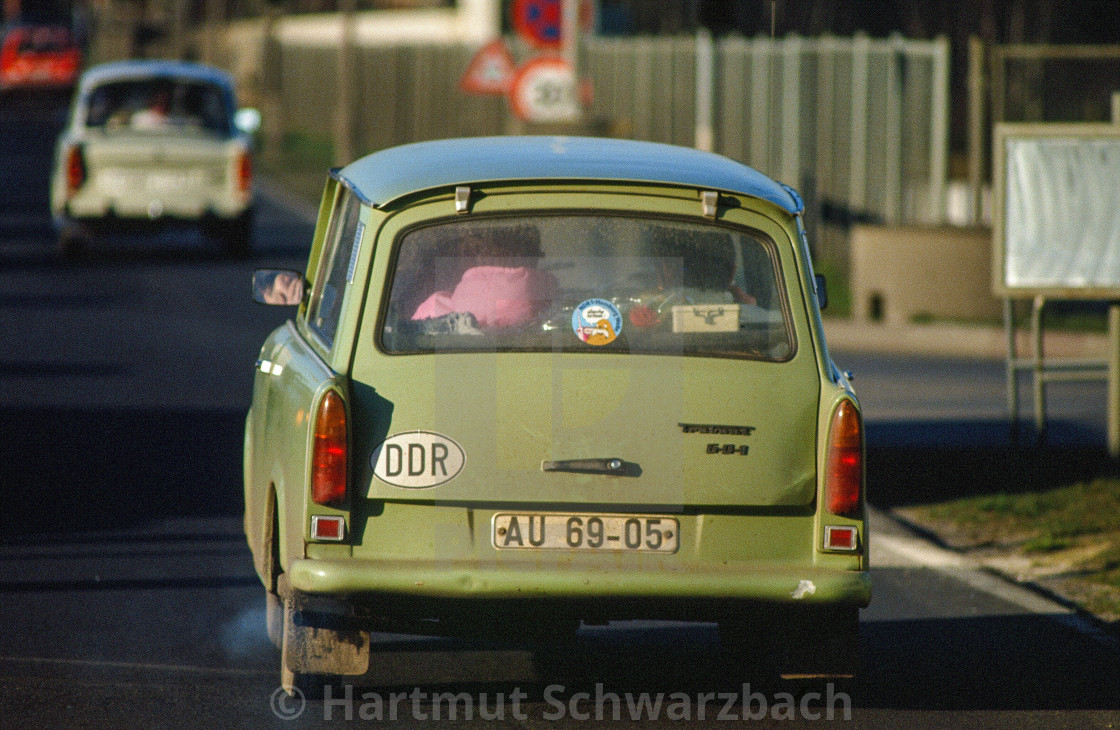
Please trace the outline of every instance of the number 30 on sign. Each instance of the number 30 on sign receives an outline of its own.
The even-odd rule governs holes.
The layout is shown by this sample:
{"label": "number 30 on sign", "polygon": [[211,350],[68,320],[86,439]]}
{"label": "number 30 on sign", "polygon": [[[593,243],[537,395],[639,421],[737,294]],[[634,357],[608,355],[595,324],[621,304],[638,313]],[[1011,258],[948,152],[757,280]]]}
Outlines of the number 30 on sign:
{"label": "number 30 on sign", "polygon": [[516,117],[523,121],[537,123],[571,122],[578,119],[580,112],[580,92],[574,71],[567,61],[559,57],[539,57],[523,64],[513,78],[509,97],[512,110]]}

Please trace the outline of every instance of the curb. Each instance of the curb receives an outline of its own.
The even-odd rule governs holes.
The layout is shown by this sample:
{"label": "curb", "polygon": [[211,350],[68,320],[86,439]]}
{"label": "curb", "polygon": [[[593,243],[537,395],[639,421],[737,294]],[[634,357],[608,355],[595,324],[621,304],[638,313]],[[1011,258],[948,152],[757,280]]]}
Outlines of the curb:
{"label": "curb", "polygon": [[1026,591],[1044,601],[1065,609],[1068,613],[1042,612],[1055,620],[1091,638],[1098,643],[1115,651],[1120,651],[1120,623],[1113,623],[1089,611],[1068,597],[1031,581],[1023,581],[1010,574],[972,559],[963,551],[946,544],[936,533],[898,514],[892,509],[877,509],[882,515],[910,534],[909,538],[925,543],[930,551],[941,556],[927,567],[937,570],[953,567],[974,571],[991,577],[1010,587]]}
{"label": "curb", "polygon": [[[824,318],[824,331],[829,347],[838,351],[880,354],[900,354],[1006,360],[1008,355],[1008,337],[1005,328],[979,325],[936,323],[917,325],[895,325],[834,318]],[[1047,331],[1044,340],[1044,353],[1047,358],[1105,358],[1108,350],[1108,338],[1107,334],[1058,331]],[[1021,328],[1017,332],[1017,356],[1021,358],[1029,357],[1031,346],[1029,332]]]}

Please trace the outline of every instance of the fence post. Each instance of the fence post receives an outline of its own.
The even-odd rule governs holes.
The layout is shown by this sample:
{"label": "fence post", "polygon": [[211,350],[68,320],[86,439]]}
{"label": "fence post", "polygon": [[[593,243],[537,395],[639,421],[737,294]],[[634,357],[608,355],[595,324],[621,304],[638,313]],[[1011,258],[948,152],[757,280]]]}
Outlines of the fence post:
{"label": "fence post", "polygon": [[867,208],[868,109],[870,64],[870,41],[867,36],[860,34],[853,40],[852,51],[852,79],[850,104],[851,112],[851,145],[849,175],[849,204],[854,208],[863,210]]}
{"label": "fence post", "polygon": [[354,36],[356,0],[340,0],[339,8],[340,40],[338,52],[338,81],[336,85],[336,96],[337,100],[335,138],[335,162],[339,167],[350,163],[353,159],[353,114],[352,91],[354,80]]}
{"label": "fence post", "polygon": [[984,41],[975,35],[969,38],[968,85],[968,168],[969,185],[971,190],[970,223],[976,225],[981,224],[983,212],[983,190],[985,179],[985,166],[987,150],[984,132],[987,119],[986,74],[987,51]]}
{"label": "fence post", "polygon": [[888,224],[897,225],[902,219],[903,194],[902,167],[902,138],[904,122],[909,124],[912,120],[903,120],[902,77],[905,45],[901,34],[893,33],[887,42],[886,87],[886,115],[882,141],[884,148],[884,182],[882,206],[885,220]]}
{"label": "fence post", "polygon": [[750,127],[747,133],[749,164],[765,172],[770,168],[771,156],[770,133],[773,110],[772,80],[773,78],[772,67],[774,63],[774,42],[768,38],[756,37],[751,44],[751,93],[749,98],[764,101],[760,104],[755,104],[750,117]]}
{"label": "fence post", "polygon": [[934,57],[934,70],[931,91],[931,103],[932,121],[930,133],[930,141],[931,145],[929,179],[931,208],[928,213],[928,222],[942,222],[945,205],[944,199],[948,173],[948,153],[950,132],[948,123],[950,102],[949,83],[950,44],[946,37],[939,35],[935,42]]}
{"label": "fence post", "polygon": [[803,139],[801,135],[801,111],[800,82],[802,74],[801,59],[803,43],[799,36],[791,36],[784,39],[782,51],[782,76],[780,128],[796,130],[795,144],[782,146],[780,174],[786,183],[801,188],[801,172],[803,145]]}
{"label": "fence post", "polygon": [[278,37],[278,26],[282,10],[269,6],[264,19],[263,40],[260,60],[261,100],[263,127],[264,147],[268,154],[280,154],[285,133],[285,121],[281,97],[283,81],[283,46]]}
{"label": "fence post", "polygon": [[713,119],[714,115],[714,80],[715,76],[713,42],[711,33],[707,28],[701,27],[696,34],[695,64],[696,68],[695,87],[696,92],[695,109],[695,148],[704,151],[713,151],[714,145]]}
{"label": "fence post", "polygon": [[[1114,458],[1120,457],[1120,303],[1111,302],[1108,311],[1108,375],[1107,396],[1108,408],[1107,425],[1108,447],[1110,456]],[[1120,92],[1115,92],[1111,98],[1111,117],[1114,124],[1120,124]]]}

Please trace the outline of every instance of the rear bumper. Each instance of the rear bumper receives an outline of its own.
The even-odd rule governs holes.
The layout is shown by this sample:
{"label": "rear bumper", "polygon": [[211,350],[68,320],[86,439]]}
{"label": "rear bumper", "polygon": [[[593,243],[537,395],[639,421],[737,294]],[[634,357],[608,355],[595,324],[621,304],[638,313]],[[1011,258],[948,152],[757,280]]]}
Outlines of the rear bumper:
{"label": "rear bumper", "polygon": [[872,594],[869,571],[842,571],[788,566],[749,568],[715,566],[705,569],[690,565],[676,569],[661,567],[650,570],[605,570],[601,567],[568,566],[549,569],[531,563],[483,565],[440,561],[390,561],[301,559],[293,562],[287,574],[292,589],[309,594],[362,596],[388,603],[448,599],[544,602],[563,601],[628,604],[683,599],[695,604],[696,599],[736,603],[742,602],[868,606]]}
{"label": "rear bumper", "polygon": [[159,201],[125,205],[99,200],[91,202],[85,201],[79,204],[72,200],[67,204],[64,214],[65,219],[91,227],[142,226],[181,223],[195,223],[211,220],[232,220],[252,209],[252,197],[197,200],[186,198],[181,200]]}

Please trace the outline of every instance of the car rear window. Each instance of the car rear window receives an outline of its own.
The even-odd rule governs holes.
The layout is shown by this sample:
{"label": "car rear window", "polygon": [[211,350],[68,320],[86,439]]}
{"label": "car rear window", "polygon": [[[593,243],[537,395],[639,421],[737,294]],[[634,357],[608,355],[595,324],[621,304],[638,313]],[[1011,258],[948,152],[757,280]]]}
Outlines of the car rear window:
{"label": "car rear window", "polygon": [[509,218],[456,220],[409,231],[398,241],[387,309],[379,335],[383,349],[391,353],[478,350],[621,352],[739,357],[781,362],[793,356],[795,344],[773,242],[756,231],[678,220],[602,215],[575,214]]}
{"label": "car rear window", "polygon": [[71,50],[74,46],[69,32],[65,28],[47,27],[26,29],[19,37],[18,54],[37,54],[58,53]]}
{"label": "car rear window", "polygon": [[124,129],[152,131],[163,129],[193,129],[224,134],[230,133],[230,114],[223,89],[213,84],[190,80],[155,78],[126,80],[103,83],[89,93],[86,112],[86,127],[110,130]]}

